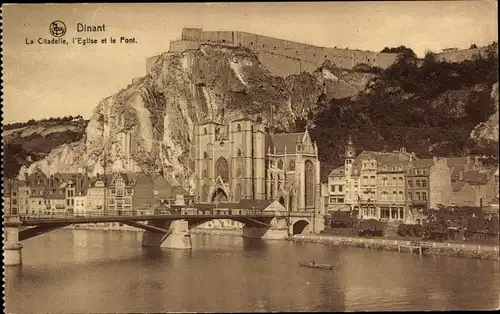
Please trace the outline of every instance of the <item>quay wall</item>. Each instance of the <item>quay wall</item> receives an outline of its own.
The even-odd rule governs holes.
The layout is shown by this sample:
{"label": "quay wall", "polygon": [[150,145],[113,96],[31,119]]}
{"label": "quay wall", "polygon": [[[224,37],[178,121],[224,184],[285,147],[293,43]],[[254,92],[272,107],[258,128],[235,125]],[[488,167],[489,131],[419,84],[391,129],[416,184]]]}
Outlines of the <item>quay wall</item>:
{"label": "quay wall", "polygon": [[[328,244],[332,245],[388,250],[398,251],[398,246],[407,246],[411,244],[411,241],[403,240],[398,240],[380,239],[326,235],[295,235],[286,239],[293,242],[304,242]],[[492,245],[463,244],[457,243],[422,242],[424,249],[424,254],[428,254],[443,255],[459,257],[466,257],[482,259],[490,259],[499,260],[499,247]]]}

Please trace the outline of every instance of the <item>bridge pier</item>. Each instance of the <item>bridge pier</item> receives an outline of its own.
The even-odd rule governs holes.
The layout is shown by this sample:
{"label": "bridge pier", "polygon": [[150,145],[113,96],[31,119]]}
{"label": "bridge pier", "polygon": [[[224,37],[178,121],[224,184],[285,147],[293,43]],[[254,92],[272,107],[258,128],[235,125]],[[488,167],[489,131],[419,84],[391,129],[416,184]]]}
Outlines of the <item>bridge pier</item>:
{"label": "bridge pier", "polygon": [[4,219],[4,225],[5,223],[4,232],[4,243],[3,247],[4,251],[4,266],[20,266],[22,263],[22,246],[19,240],[19,228],[21,224],[20,217],[16,215],[17,216],[8,216],[6,215]]}
{"label": "bridge pier", "polygon": [[288,238],[288,231],[286,219],[281,217],[277,217],[272,219],[270,224],[268,227],[259,225],[251,224],[248,223],[243,226],[243,232],[242,236],[245,238],[256,238],[272,240],[280,240]]}
{"label": "bridge pier", "polygon": [[149,222],[149,224],[168,230],[168,232],[160,232],[144,231],[142,239],[142,246],[147,247],[158,247],[174,249],[192,249],[191,238],[190,233],[188,227],[188,222],[185,220],[177,220],[175,221],[168,221],[160,223],[156,222]]}

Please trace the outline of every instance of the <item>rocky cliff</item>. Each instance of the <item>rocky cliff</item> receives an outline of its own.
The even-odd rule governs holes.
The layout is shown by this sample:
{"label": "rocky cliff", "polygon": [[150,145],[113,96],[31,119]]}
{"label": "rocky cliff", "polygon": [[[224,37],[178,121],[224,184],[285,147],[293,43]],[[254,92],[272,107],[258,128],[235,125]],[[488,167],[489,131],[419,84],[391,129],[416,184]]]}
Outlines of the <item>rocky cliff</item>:
{"label": "rocky cliff", "polygon": [[204,45],[199,49],[176,53],[165,53],[159,57],[147,75],[115,94],[102,100],[95,109],[81,140],[59,146],[42,159],[22,168],[19,173],[20,177],[39,169],[48,175],[57,172],[87,171],[94,174],[102,173],[105,165],[108,171],[162,171],[166,174],[188,183],[191,179],[193,164],[193,132],[195,124],[209,120],[223,123],[235,118],[260,116],[264,122],[268,121],[273,106],[275,127],[282,130],[293,130],[296,120],[307,116],[315,108],[319,95],[328,98],[340,98],[352,96],[363,90],[374,74],[340,70],[328,62],[314,73],[304,73],[286,78],[274,77],[261,64],[255,55],[249,49]]}
{"label": "rocky cliff", "polygon": [[477,125],[471,133],[471,138],[477,142],[481,146],[486,147],[494,145],[498,145],[499,139],[499,87],[498,82],[493,85],[491,93],[491,98],[495,105],[495,111],[488,120]]}

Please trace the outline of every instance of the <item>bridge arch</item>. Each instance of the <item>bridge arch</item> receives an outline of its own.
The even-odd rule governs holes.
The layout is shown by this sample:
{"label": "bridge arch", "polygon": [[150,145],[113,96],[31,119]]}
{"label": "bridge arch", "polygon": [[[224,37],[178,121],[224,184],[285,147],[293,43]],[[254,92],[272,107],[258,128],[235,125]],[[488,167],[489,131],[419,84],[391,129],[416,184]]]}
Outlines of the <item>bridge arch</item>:
{"label": "bridge arch", "polygon": [[301,234],[307,232],[308,230],[309,222],[305,221],[307,220],[299,220],[292,224],[292,233],[293,235],[297,234]]}

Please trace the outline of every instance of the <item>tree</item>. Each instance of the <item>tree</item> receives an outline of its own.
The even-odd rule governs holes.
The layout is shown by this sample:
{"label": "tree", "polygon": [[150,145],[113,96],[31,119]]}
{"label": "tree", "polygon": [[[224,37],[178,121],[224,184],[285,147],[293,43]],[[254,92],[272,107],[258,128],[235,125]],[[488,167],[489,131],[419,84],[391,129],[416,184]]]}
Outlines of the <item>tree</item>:
{"label": "tree", "polygon": [[390,48],[386,47],[380,52],[383,53],[396,53],[401,54],[408,58],[408,57],[412,58],[416,58],[416,55],[412,49],[404,46],[405,45],[400,45],[402,46]]}
{"label": "tree", "polygon": [[473,43],[470,47],[469,49],[474,49],[478,48],[477,45]]}

